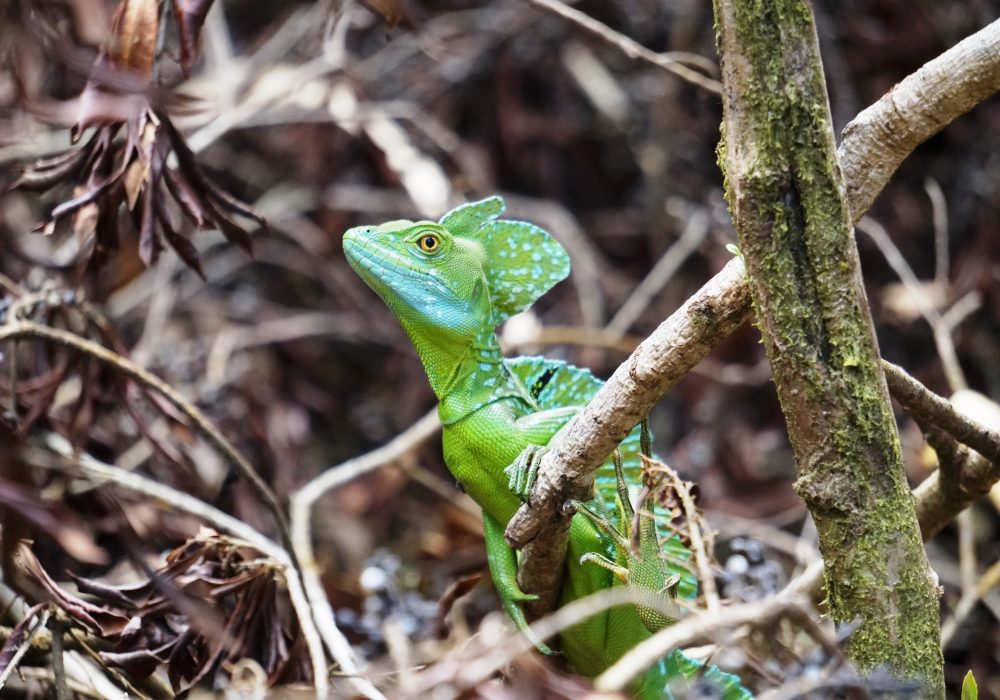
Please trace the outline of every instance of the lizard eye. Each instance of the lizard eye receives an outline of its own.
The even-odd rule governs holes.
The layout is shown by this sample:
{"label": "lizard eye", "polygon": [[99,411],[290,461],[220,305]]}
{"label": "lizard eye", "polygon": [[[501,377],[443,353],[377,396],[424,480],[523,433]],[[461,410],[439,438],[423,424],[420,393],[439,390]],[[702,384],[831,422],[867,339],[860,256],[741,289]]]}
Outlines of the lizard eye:
{"label": "lizard eye", "polygon": [[437,252],[440,247],[440,239],[436,234],[428,233],[421,236],[418,240],[418,245],[421,251],[430,254]]}

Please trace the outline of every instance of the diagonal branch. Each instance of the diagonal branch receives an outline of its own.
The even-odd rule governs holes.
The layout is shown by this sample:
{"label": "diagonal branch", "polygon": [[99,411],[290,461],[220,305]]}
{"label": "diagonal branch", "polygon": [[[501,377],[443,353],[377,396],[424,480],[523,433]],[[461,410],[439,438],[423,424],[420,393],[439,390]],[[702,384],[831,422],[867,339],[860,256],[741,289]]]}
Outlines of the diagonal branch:
{"label": "diagonal branch", "polygon": [[[650,369],[656,385],[650,392],[630,374],[617,372],[566,430],[557,435],[543,461],[531,501],[520,509],[508,526],[507,537],[516,546],[532,543],[524,552],[519,577],[523,589],[554,598],[544,582],[553,580],[548,572],[565,559],[565,539],[557,523],[569,517],[560,514],[560,505],[575,494],[587,490],[596,470],[613,448],[601,433],[626,435],[636,422],[632,417],[645,415],[655,402],[664,396],[688,370],[672,361],[673,354],[685,355],[694,347],[694,365],[725,337],[711,325],[693,326],[682,324],[688,334],[676,338]],[[952,121],[1000,89],[1000,21],[995,21],[911,74],[848,125],[837,153],[847,190],[847,204],[854,224],[861,218],[907,154]],[[742,261],[733,261],[663,324],[677,323],[676,316],[687,314],[692,306],[707,304],[717,309],[716,296],[727,298],[733,329],[751,318]],[[884,161],[893,165],[872,167],[870,161]]]}
{"label": "diagonal branch", "polygon": [[972,419],[959,413],[948,400],[933,393],[898,366],[886,361],[882,362],[888,386],[894,398],[909,412],[917,416],[922,424],[930,423],[946,431],[960,442],[974,449],[991,461],[1000,463],[1000,433],[984,426]]}

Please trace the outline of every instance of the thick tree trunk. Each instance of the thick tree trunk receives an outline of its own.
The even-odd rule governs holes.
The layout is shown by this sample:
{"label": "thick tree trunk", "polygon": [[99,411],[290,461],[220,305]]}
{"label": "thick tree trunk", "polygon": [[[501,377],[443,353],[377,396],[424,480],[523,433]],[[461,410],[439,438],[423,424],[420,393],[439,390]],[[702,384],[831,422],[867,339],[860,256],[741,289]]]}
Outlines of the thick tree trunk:
{"label": "thick tree trunk", "polygon": [[863,287],[841,173],[838,165],[813,18],[805,0],[716,0],[715,7],[723,75],[724,127],[720,157],[726,172],[727,192],[749,274],[752,297],[795,454],[798,473],[796,487],[816,521],[826,567],[825,579],[831,615],[838,622],[858,625],[848,641],[848,654],[863,671],[887,665],[897,677],[923,681],[927,696],[944,695],[936,585],[925,555],[911,497],[902,469],[898,439]]}

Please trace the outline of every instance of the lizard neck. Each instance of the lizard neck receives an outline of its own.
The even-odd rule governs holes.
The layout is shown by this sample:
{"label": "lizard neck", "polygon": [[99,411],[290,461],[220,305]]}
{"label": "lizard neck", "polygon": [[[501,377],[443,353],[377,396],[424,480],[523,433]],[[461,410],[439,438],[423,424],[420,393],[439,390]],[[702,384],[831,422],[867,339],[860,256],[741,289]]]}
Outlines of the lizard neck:
{"label": "lizard neck", "polygon": [[439,414],[443,425],[451,425],[468,416],[485,406],[505,398],[524,398],[524,390],[507,368],[493,328],[483,328],[451,366],[450,376],[438,385],[433,378],[431,382],[440,401]]}

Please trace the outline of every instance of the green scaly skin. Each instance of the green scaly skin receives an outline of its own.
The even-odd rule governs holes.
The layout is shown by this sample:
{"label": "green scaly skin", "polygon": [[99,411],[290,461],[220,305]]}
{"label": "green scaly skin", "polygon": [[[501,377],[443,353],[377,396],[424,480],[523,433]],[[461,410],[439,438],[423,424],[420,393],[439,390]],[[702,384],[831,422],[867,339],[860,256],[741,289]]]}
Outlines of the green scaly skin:
{"label": "green scaly skin", "polygon": [[[495,334],[496,325],[530,306],[538,297],[570,273],[567,252],[544,231],[528,223],[499,219],[504,205],[498,196],[453,209],[438,222],[401,220],[350,229],[344,236],[344,248],[350,265],[392,310],[414,344],[440,403],[444,456],[451,473],[482,508],[489,566],[504,607],[522,630],[527,625],[520,604],[534,597],[520,591],[516,581],[517,553],[506,544],[502,533],[532,485],[531,467],[545,446],[602,384],[586,371],[545,358],[503,359]],[[672,620],[656,610],[670,609],[673,595],[693,599],[698,584],[683,562],[690,554],[676,538],[664,538],[667,557],[662,559],[652,518],[640,518],[640,556],[633,555],[627,543],[631,511],[627,487],[639,485],[638,428],[621,446],[625,467],[617,472],[613,464],[603,465],[596,478],[597,499],[573,518],[561,600],[563,604],[617,584],[631,585],[652,604],[618,607],[592,617],[560,635],[560,649],[578,672],[592,677],[607,668],[627,650]],[[652,698],[673,697],[672,691],[683,692],[689,679],[700,678],[717,685],[723,698],[750,698],[736,677],[692,661],[676,651],[651,669],[635,685],[637,696]],[[548,648],[534,640],[542,652]]]}

